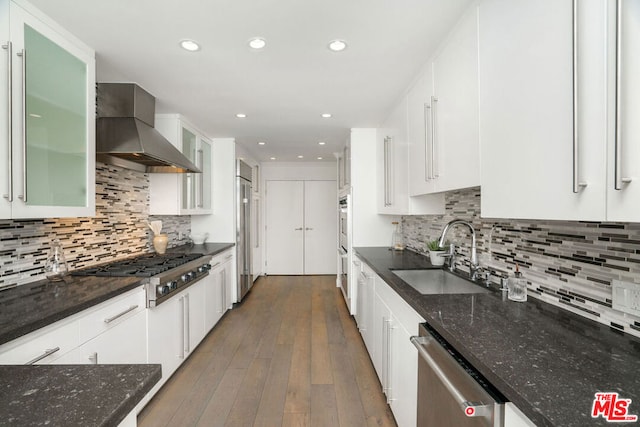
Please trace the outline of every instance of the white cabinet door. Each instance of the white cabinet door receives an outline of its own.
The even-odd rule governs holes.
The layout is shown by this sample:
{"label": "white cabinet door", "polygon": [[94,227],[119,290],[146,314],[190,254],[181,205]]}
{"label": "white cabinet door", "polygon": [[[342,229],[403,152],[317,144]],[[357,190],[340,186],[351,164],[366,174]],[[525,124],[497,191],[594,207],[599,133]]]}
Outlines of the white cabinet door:
{"label": "white cabinet door", "polygon": [[304,181],[304,274],[310,275],[317,274],[337,274],[337,261],[335,255],[337,244],[337,230],[336,209],[337,191],[335,181]]}
{"label": "white cabinet door", "polygon": [[433,82],[434,92],[431,104],[434,128],[432,145],[434,154],[433,173],[435,177],[436,191],[445,191],[476,186],[480,185],[480,155],[478,113],[478,57],[477,8],[472,7],[462,18],[449,36],[444,45],[433,60]]}
{"label": "white cabinet door", "polygon": [[148,363],[162,364],[162,378],[159,383],[164,383],[184,360],[184,337],[183,333],[184,329],[184,309],[182,295],[176,295],[163,303],[155,307],[146,310],[147,314],[148,334]]}
{"label": "white cabinet door", "polygon": [[222,293],[222,315],[228,310],[232,308],[234,300],[235,275],[234,270],[235,263],[233,253],[225,255],[225,263],[223,268],[221,289]]}
{"label": "white cabinet door", "polygon": [[201,279],[199,282],[189,287],[185,295],[185,308],[187,311],[185,318],[186,327],[185,336],[189,338],[185,344],[185,357],[189,355],[197,346],[202,340],[206,334],[205,329],[205,290],[206,282]]}
{"label": "white cabinet door", "polygon": [[[11,183],[13,176],[10,162],[12,150],[11,140],[12,136],[11,129],[11,121],[13,118],[11,111],[12,105],[12,100],[10,94],[13,88],[10,84],[0,84],[0,197],[0,218],[11,218],[11,206],[10,195],[13,190]],[[12,43],[8,40],[10,39],[9,2],[3,0],[0,4],[0,42],[2,59],[0,63],[0,82],[9,82],[10,78],[10,66],[13,56]]]}
{"label": "white cabinet door", "polygon": [[[5,113],[2,120],[11,119],[11,135],[6,121],[0,127],[3,132],[0,138],[4,165],[0,181],[3,198],[2,217],[9,217],[6,203],[11,200],[11,218],[87,217],[95,215],[95,65],[94,52],[34,9],[27,10],[12,2],[3,2],[3,29],[7,23],[6,8],[9,3],[10,41],[2,40],[6,47],[3,51],[3,87],[10,83],[11,93],[1,99]],[[10,64],[11,83],[4,64]],[[6,163],[10,156],[11,164]]]}
{"label": "white cabinet door", "polygon": [[505,427],[535,427],[535,423],[531,421],[511,402],[506,402],[504,412],[505,410],[505,418],[504,423]]}
{"label": "white cabinet door", "polygon": [[13,364],[17,365],[32,364],[46,364],[53,363],[68,353],[73,351],[78,345],[78,324],[77,319],[70,321],[61,321],[7,343],[0,346],[0,364]]}
{"label": "white cabinet door", "polygon": [[411,336],[395,316],[392,319],[390,332],[389,389],[387,392],[388,399],[393,413],[399,427],[412,427],[416,425],[417,409],[417,388],[418,354],[417,349],[411,344],[410,339]]}
{"label": "white cabinet door", "polygon": [[[640,106],[640,60],[639,52],[640,44],[640,4],[637,0],[620,0],[621,9],[620,20],[616,27],[610,18],[611,30],[609,40],[615,40],[613,28],[618,28],[620,35],[619,53],[620,67],[618,71],[619,80],[618,93],[619,97],[617,135],[614,128],[610,134],[609,161],[607,219],[611,221],[640,221],[640,160]],[[610,76],[615,76],[615,49],[611,46],[610,63]],[[613,95],[616,93],[615,84],[611,84],[610,106]],[[615,118],[610,115],[610,122],[615,124]],[[615,16],[615,13],[610,6],[610,15]],[[616,111],[612,104],[610,111]],[[616,186],[616,170],[618,177]]]}
{"label": "white cabinet door", "polygon": [[407,135],[408,118],[407,99],[403,98],[393,111],[377,134],[377,145],[376,149],[378,161],[377,166],[378,174],[378,213],[382,214],[405,215],[415,215],[440,214],[444,213],[444,195],[423,195],[415,197],[409,197],[409,181],[410,147]]}
{"label": "white cabinet door", "polygon": [[361,273],[358,278],[358,283],[357,302],[358,300],[357,315],[358,327],[364,342],[370,354],[374,351],[373,337],[374,331],[373,319],[374,315],[374,286],[375,274],[365,265],[363,265]]}
{"label": "white cabinet door", "polygon": [[217,323],[223,314],[223,292],[222,288],[224,267],[218,257],[212,260],[212,267],[206,280],[205,287],[205,328],[206,332],[210,331]]}
{"label": "white cabinet door", "polygon": [[[391,313],[384,301],[377,293],[374,293],[373,300],[373,312],[371,330],[372,330],[373,350],[370,354],[375,369],[384,391],[386,392],[388,367],[387,365],[388,357],[388,339],[389,327],[391,319]],[[375,281],[381,280],[377,275]]]}
{"label": "white cabinet door", "polygon": [[484,0],[479,7],[480,132],[482,171],[482,217],[599,220],[605,219],[605,191],[604,184],[606,153],[604,146],[606,103],[604,88],[604,65],[605,39],[601,2],[579,1],[578,74],[578,157],[575,165],[578,169],[578,181],[588,184],[574,193],[573,74],[572,0]]}
{"label": "white cabinet door", "polygon": [[431,144],[432,132],[431,97],[433,93],[433,87],[432,83],[433,77],[431,63],[420,73],[419,77],[409,91],[407,96],[409,159],[408,163],[409,175],[409,193],[411,197],[436,192],[435,181],[432,177],[430,168],[431,162]]}

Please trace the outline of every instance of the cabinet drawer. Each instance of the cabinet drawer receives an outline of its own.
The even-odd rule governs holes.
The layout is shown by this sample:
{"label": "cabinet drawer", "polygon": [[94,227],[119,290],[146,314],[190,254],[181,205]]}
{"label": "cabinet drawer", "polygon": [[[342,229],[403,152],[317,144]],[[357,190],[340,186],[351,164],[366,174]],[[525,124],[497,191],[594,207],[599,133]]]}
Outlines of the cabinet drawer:
{"label": "cabinet drawer", "polygon": [[79,343],[81,344],[93,338],[123,321],[133,316],[137,313],[145,309],[145,289],[141,287],[101,304],[79,319]]}
{"label": "cabinet drawer", "polygon": [[75,348],[78,344],[78,320],[69,322],[58,323],[42,329],[0,346],[0,364],[26,364],[30,362],[37,364],[46,364],[54,361]]}

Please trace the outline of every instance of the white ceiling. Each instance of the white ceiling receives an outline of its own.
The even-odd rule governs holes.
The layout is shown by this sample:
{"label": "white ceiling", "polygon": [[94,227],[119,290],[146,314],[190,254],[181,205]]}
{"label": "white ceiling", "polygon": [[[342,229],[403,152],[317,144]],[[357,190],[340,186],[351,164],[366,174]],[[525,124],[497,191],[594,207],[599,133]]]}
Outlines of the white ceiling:
{"label": "white ceiling", "polygon": [[[138,83],[157,98],[157,112],[181,113],[210,137],[233,137],[260,161],[268,161],[272,155],[279,161],[295,161],[302,154],[306,162],[321,156],[326,160],[346,142],[349,127],[377,127],[425,62],[439,40],[472,0],[81,0],[30,0],[34,5],[96,50],[98,81],[129,81]],[[186,38],[197,40],[203,48],[192,54],[180,48],[179,41]],[[257,36],[265,38],[268,44],[262,51],[253,51],[246,45],[249,39]],[[332,39],[344,39],[349,47],[341,53],[331,52],[326,46]],[[334,115],[329,119],[320,118],[325,111]],[[246,119],[235,118],[236,113],[247,113]],[[266,145],[258,146],[257,141],[266,141]]]}

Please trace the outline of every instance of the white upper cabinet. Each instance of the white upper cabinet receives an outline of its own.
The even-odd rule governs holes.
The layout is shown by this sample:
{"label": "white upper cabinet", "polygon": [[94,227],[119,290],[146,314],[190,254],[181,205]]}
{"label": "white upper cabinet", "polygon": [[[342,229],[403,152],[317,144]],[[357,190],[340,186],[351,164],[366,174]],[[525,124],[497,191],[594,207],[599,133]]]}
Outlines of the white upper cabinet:
{"label": "white upper cabinet", "polygon": [[480,185],[480,165],[478,91],[478,40],[477,7],[473,7],[465,13],[433,60],[433,96],[431,100],[433,169],[436,191],[446,191]]}
{"label": "white upper cabinet", "polygon": [[[615,44],[616,36],[613,30],[608,33],[609,46],[608,69],[610,78],[608,82],[610,88],[608,101],[609,109],[608,122],[612,124],[609,129],[609,145],[608,158],[612,159],[608,166],[609,170],[607,184],[608,203],[607,208],[607,219],[611,221],[640,221],[640,68],[640,0],[621,0],[619,4],[621,9],[616,12],[614,8],[614,2],[608,2],[608,20],[609,28],[615,28],[619,36],[617,48]],[[617,107],[615,103],[616,97],[618,101]]]}
{"label": "white upper cabinet", "polygon": [[[479,24],[480,64],[480,131],[482,151],[482,216],[487,217],[532,218],[541,219],[638,221],[640,217],[640,164],[636,161],[640,155],[640,124],[634,118],[640,114],[638,74],[640,70],[640,62],[635,54],[640,46],[640,23],[636,18],[640,12],[638,1],[624,0],[618,2],[624,11],[618,20],[616,2],[556,0],[531,1],[519,0],[484,0],[480,6]],[[573,37],[574,23],[577,27],[577,37]],[[617,49],[616,38],[618,31],[620,35]]]}
{"label": "white upper cabinet", "polygon": [[425,69],[418,77],[407,96],[408,114],[409,166],[410,177],[409,194],[413,196],[423,194],[446,191],[480,185],[480,172],[478,114],[478,60],[477,9],[475,5],[466,12],[442,44],[433,58],[429,60]]}
{"label": "white upper cabinet", "polygon": [[95,216],[95,52],[24,1],[1,1],[0,6],[0,34],[3,58],[0,62],[0,193],[0,218],[41,218]]}
{"label": "white upper cabinet", "polygon": [[407,133],[408,120],[407,99],[403,98],[393,111],[377,133],[376,142],[377,164],[377,195],[378,213],[383,214],[403,215],[438,214],[444,213],[444,196],[437,194],[409,197],[409,147]]}
{"label": "white upper cabinet", "polygon": [[150,215],[191,215],[212,213],[212,143],[182,117],[176,114],[157,114],[155,118],[155,128],[200,169],[203,173],[171,174],[150,174]]}

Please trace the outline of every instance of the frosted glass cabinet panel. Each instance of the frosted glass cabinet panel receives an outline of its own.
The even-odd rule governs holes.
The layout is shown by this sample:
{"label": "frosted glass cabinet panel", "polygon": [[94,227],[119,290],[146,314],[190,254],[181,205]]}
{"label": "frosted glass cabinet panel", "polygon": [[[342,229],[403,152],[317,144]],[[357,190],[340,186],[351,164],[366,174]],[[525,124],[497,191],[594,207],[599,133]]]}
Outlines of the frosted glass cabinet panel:
{"label": "frosted glass cabinet panel", "polygon": [[[196,208],[196,190],[195,181],[199,179],[198,174],[188,173],[183,176],[182,204],[182,208],[188,210]],[[199,164],[196,158],[197,152],[197,137],[194,133],[183,127],[182,130],[182,153],[194,164]]]}
{"label": "frosted glass cabinet panel", "polygon": [[11,161],[0,182],[7,193],[3,192],[3,203],[9,203],[9,208],[0,210],[3,218],[39,218],[93,216],[95,212],[95,69],[94,52],[27,3],[9,2],[9,15],[3,8],[0,20],[10,28],[9,40],[3,46],[11,61],[3,62],[3,73],[12,76],[7,95],[9,113],[0,120],[6,120],[12,131],[0,138],[0,149],[9,153]]}
{"label": "frosted glass cabinet panel", "polygon": [[26,64],[26,131],[27,197],[26,204],[30,206],[72,206],[81,207],[86,204],[87,188],[86,176],[87,172],[87,128],[86,89],[87,69],[86,64],[26,24],[24,27],[26,55],[22,57]]}

